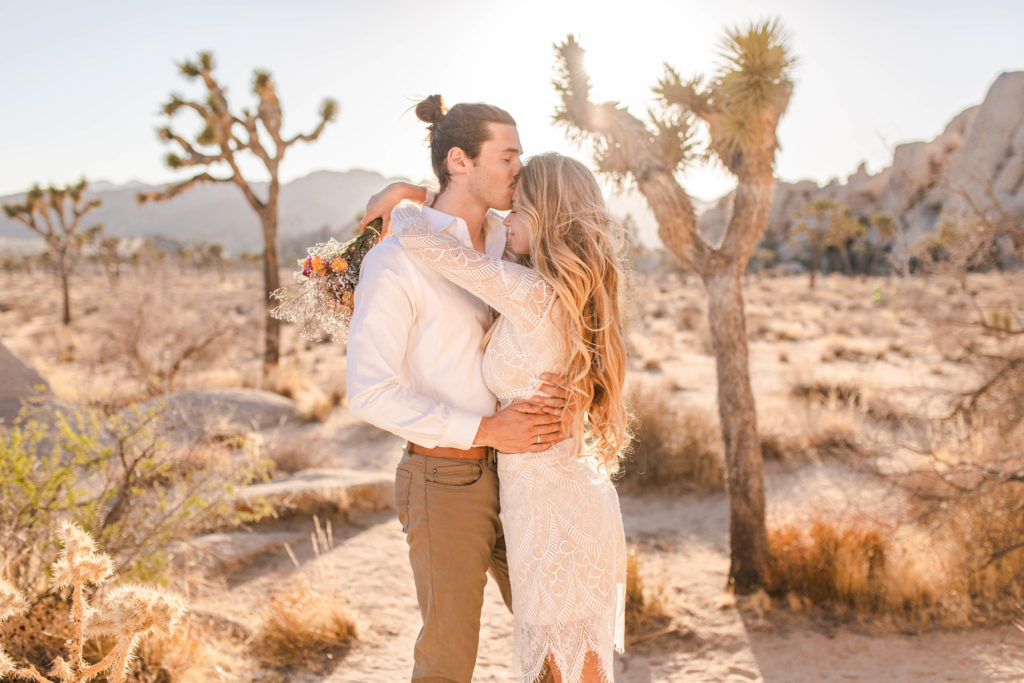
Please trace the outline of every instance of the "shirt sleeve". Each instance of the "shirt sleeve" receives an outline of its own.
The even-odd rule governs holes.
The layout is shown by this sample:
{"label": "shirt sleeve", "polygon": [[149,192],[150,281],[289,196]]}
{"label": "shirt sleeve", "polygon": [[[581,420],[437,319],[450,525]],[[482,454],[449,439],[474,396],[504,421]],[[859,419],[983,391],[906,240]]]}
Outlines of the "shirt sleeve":
{"label": "shirt sleeve", "polygon": [[412,442],[428,447],[444,446],[465,449],[472,447],[482,416],[444,404],[419,393],[400,382],[410,332],[415,320],[413,299],[395,263],[389,262],[384,251],[373,253],[385,245],[379,245],[366,256],[355,295],[354,311],[348,337],[346,381],[350,412],[357,417]]}
{"label": "shirt sleeve", "polygon": [[490,305],[523,331],[530,332],[536,329],[555,299],[555,292],[536,270],[512,262],[494,258],[465,246],[453,237],[442,232],[434,232],[418,208],[401,205],[392,212],[392,229],[406,251],[424,262],[447,279],[465,289]]}

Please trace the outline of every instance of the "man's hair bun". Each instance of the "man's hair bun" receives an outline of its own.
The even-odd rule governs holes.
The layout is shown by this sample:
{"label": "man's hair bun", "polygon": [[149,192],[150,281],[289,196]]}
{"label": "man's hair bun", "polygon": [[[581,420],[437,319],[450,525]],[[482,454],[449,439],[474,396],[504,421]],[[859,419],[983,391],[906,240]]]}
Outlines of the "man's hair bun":
{"label": "man's hair bun", "polygon": [[418,103],[415,109],[415,113],[420,120],[429,124],[436,124],[442,120],[447,113],[447,109],[444,106],[442,95],[435,94],[430,96]]}

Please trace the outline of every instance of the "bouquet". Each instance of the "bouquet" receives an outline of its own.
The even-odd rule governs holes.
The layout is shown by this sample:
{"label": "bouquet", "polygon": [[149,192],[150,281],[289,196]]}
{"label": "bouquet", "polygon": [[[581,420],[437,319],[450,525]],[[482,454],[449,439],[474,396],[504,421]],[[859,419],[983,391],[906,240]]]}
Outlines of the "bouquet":
{"label": "bouquet", "polygon": [[298,295],[289,298],[285,287],[272,292],[272,297],[283,302],[270,311],[273,318],[301,324],[301,337],[308,340],[320,340],[327,334],[339,341],[346,341],[353,311],[355,290],[359,277],[361,263],[366,253],[380,241],[383,220],[378,217],[358,236],[344,243],[331,239],[308,248],[306,258],[297,262],[301,269],[295,272],[294,277],[299,286]]}

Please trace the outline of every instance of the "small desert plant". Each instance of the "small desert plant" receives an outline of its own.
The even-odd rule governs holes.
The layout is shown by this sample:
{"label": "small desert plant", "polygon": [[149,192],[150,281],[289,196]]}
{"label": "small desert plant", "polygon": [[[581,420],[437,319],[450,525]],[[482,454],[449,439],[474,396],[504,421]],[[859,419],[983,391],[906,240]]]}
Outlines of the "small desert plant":
{"label": "small desert plant", "polygon": [[290,474],[314,468],[323,467],[329,463],[330,459],[319,439],[306,437],[293,440],[285,440],[270,451],[268,457],[273,463],[273,471],[274,475]]}
{"label": "small desert plant", "polygon": [[640,563],[639,552],[635,546],[631,545],[627,549],[626,572],[626,579],[625,633],[630,639],[642,638],[648,634],[655,633],[663,630],[670,620],[666,613],[660,591],[646,590],[640,571]]}
{"label": "small desert plant", "polygon": [[[53,585],[58,589],[71,590],[71,637],[67,640],[68,657],[56,656],[48,673],[62,683],[83,683],[105,672],[109,672],[108,680],[114,683],[125,681],[141,638],[147,635],[170,636],[186,609],[181,598],[163,591],[135,584],[126,584],[113,588],[99,609],[95,608],[86,600],[87,585],[97,586],[105,582],[113,573],[113,563],[110,557],[97,551],[94,539],[78,526],[69,522],[63,522],[58,532],[63,548],[57,561],[52,565]],[[27,607],[25,600],[12,584],[0,580],[0,621],[23,612]],[[0,649],[0,674],[12,673],[16,677],[44,683],[52,683],[33,664],[19,668],[12,659]],[[91,664],[82,656],[87,636],[112,636],[116,644],[98,663]]]}
{"label": "small desert plant", "polygon": [[[354,620],[342,604],[339,596],[321,592],[307,576],[300,573],[269,596],[264,614],[264,622],[253,643],[255,652],[263,663],[271,667],[293,670],[297,668],[322,672],[329,671],[337,663],[334,658],[343,654],[358,636]],[[317,559],[334,544],[329,521],[325,527],[314,517],[315,531],[310,535],[314,554]],[[290,548],[285,545],[295,567],[299,570],[299,564]]]}
{"label": "small desert plant", "polygon": [[656,490],[694,490],[717,491],[722,489],[724,484],[721,438],[716,421],[706,412],[671,400],[668,386],[647,387],[637,393],[633,402],[635,436],[631,455],[623,467],[619,485],[626,489],[651,491]]}

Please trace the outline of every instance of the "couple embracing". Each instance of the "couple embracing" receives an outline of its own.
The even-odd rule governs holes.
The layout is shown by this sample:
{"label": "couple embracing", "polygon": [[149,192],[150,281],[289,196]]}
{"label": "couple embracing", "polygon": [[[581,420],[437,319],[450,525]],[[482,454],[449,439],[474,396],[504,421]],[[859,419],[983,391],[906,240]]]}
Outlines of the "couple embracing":
{"label": "couple embracing", "polygon": [[[441,186],[437,195],[404,183],[392,184],[370,199],[364,224],[381,215],[394,235],[372,249],[363,262],[349,335],[347,386],[352,413],[409,441],[396,472],[395,502],[408,545],[423,626],[414,649],[413,681],[470,681],[475,663],[486,574],[490,572],[514,618],[514,665],[519,681],[612,681],[614,650],[622,651],[625,590],[625,543],[617,495],[610,479],[628,436],[623,396],[626,356],[618,305],[617,232],[593,175],[578,161],[553,153],[535,156],[524,165],[516,124],[505,110],[482,103],[461,103],[447,110],[437,94],[418,104],[416,115],[428,125],[432,165]],[[504,219],[493,210],[510,211]]]}

